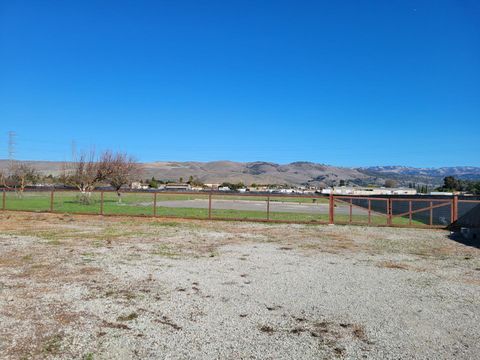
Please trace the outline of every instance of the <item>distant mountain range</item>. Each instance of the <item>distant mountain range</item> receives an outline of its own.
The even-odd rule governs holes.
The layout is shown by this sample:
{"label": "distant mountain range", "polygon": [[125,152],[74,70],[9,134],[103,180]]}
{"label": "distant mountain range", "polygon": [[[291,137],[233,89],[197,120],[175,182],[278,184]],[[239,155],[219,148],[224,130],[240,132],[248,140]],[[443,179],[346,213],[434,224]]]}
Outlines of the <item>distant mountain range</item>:
{"label": "distant mountain range", "polygon": [[[186,181],[191,176],[195,177],[204,183],[241,182],[248,184],[280,184],[324,186],[339,185],[341,180],[349,184],[366,185],[372,184],[383,185],[387,179],[397,180],[398,185],[407,186],[412,183],[423,185],[437,186],[441,184],[445,176],[453,176],[463,179],[480,180],[480,167],[470,167],[466,166],[434,168],[419,168],[400,166],[380,166],[355,168],[339,167],[309,162],[295,162],[288,164],[279,164],[268,162],[250,162],[246,163],[227,161],[199,162],[162,162],[143,163],[144,171],[142,177],[147,178],[154,177],[159,180],[169,180],[178,181],[180,177]],[[37,161],[29,161],[28,164],[34,167],[44,175],[58,175],[62,168],[62,162]],[[8,167],[8,160],[0,160],[0,170]]]}
{"label": "distant mountain range", "polygon": [[372,167],[357,168],[359,171],[374,178],[378,177],[381,178],[386,178],[397,180],[403,184],[408,183],[422,183],[435,185],[443,183],[443,178],[447,176],[454,176],[454,177],[466,180],[480,180],[480,167],[461,166],[453,167],[429,168],[419,168],[400,166],[376,166]]}

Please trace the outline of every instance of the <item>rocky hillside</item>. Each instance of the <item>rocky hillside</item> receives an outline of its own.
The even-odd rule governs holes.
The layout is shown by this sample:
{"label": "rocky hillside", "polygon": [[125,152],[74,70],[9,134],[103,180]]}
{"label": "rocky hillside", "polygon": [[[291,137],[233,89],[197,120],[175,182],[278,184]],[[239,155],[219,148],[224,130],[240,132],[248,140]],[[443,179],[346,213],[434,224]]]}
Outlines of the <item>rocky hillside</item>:
{"label": "rocky hillside", "polygon": [[284,165],[267,162],[257,162],[243,163],[227,161],[217,161],[213,162],[160,162],[144,164],[145,174],[148,176],[154,176],[158,179],[170,179],[175,180],[181,177],[185,179],[193,175],[205,183],[236,182],[242,182],[248,184],[254,183],[261,184],[297,184],[328,185],[334,183],[338,183],[341,179],[356,182],[368,181],[369,176],[357,170],[307,162],[296,162]]}

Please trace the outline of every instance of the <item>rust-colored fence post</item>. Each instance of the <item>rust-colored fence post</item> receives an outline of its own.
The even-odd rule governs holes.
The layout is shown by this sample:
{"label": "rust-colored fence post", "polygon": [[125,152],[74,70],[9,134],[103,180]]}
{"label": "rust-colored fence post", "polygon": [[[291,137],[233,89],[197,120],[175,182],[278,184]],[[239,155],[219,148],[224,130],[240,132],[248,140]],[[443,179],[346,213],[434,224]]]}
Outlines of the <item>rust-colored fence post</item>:
{"label": "rust-colored fence post", "polygon": [[409,224],[411,227],[412,223],[412,213],[413,209],[412,204],[412,200],[409,200]]}
{"label": "rust-colored fence post", "polygon": [[433,224],[433,203],[434,202],[430,201],[430,214],[429,225],[432,226]]}
{"label": "rust-colored fence post", "polygon": [[270,195],[268,195],[267,198],[267,220],[270,220]]}
{"label": "rust-colored fence post", "polygon": [[209,197],[208,202],[209,202],[208,209],[208,219],[211,219],[212,213],[212,193],[209,193]]}
{"label": "rust-colored fence post", "polygon": [[368,199],[368,225],[371,225],[371,199]]}
{"label": "rust-colored fence post", "polygon": [[157,193],[155,190],[154,194],[153,203],[153,216],[155,217],[157,214]]}
{"label": "rust-colored fence post", "polygon": [[2,210],[6,210],[6,192],[4,188],[2,198]]}
{"label": "rust-colored fence post", "polygon": [[50,196],[50,212],[53,212],[54,210],[54,190],[52,190]]}
{"label": "rust-colored fence post", "polygon": [[101,195],[100,208],[100,215],[104,215],[104,191],[101,191]]}
{"label": "rust-colored fence post", "polygon": [[456,194],[453,198],[452,207],[452,223],[456,222],[458,219],[458,197]]}
{"label": "rust-colored fence post", "polygon": [[334,224],[334,197],[332,191],[329,196],[329,224]]}
{"label": "rust-colored fence post", "polygon": [[388,226],[391,226],[392,224],[392,199],[390,198],[388,199],[387,200],[387,222]]}
{"label": "rust-colored fence post", "polygon": [[352,214],[353,204],[353,200],[354,199],[350,198],[349,214],[349,224],[353,223],[352,222]]}

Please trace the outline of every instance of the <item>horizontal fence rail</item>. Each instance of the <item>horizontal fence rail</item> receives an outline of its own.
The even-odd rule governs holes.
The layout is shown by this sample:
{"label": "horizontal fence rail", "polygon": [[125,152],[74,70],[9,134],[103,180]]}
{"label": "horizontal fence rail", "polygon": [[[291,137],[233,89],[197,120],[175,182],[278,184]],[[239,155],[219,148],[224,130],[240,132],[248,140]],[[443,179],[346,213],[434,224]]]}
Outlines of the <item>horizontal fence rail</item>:
{"label": "horizontal fence rail", "polygon": [[332,224],[360,224],[373,226],[424,227],[447,227],[476,207],[480,206],[480,199],[468,199],[455,197],[430,197],[426,196],[410,197],[375,197],[331,195],[306,195],[259,193],[186,192],[150,191],[146,192],[134,191],[117,192],[108,190],[98,190],[87,193],[67,189],[55,190],[26,190],[22,192],[6,189],[2,191],[1,211],[18,211],[64,213],[112,216],[138,216],[195,219],[248,221],[285,223]]}

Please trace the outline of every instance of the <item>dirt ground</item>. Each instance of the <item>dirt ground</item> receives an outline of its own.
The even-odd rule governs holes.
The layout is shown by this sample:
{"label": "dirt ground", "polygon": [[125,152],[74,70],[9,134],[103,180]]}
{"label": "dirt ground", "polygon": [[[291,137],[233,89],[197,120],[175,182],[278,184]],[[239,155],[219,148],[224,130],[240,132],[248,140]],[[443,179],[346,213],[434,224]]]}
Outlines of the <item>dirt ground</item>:
{"label": "dirt ground", "polygon": [[159,219],[13,213],[0,213],[0,359],[11,359],[323,359],[337,358],[408,359],[477,359],[480,350],[480,250],[452,239],[448,231],[344,226],[294,225],[171,220]]}

